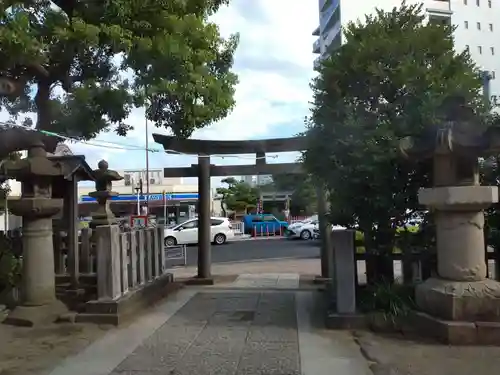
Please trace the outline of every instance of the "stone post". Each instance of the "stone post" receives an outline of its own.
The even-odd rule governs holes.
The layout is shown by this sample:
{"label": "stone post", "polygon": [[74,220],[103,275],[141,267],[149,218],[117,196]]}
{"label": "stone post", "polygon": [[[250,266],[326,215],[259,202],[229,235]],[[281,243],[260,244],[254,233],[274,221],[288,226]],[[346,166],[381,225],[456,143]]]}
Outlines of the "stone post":
{"label": "stone post", "polygon": [[11,202],[11,211],[16,215],[23,217],[23,271],[21,292],[22,304],[12,311],[4,322],[10,324],[30,326],[53,323],[59,316],[67,311],[66,306],[60,301],[56,299],[55,282],[55,269],[53,243],[52,218],[63,209],[63,199],[52,199],[52,179],[63,174],[62,166],[48,159],[43,143],[35,143],[29,148],[27,158],[16,161],[4,163],[3,167],[5,174],[22,182],[22,194],[20,199]]}
{"label": "stone post", "polygon": [[198,180],[199,202],[198,223],[199,227],[198,234],[198,244],[199,248],[198,259],[198,279],[202,280],[206,283],[212,283],[211,266],[211,234],[210,203],[211,199],[210,190],[210,158],[206,155],[200,155],[198,158]]}
{"label": "stone post", "polygon": [[357,283],[356,279],[357,275],[355,253],[355,230],[333,230],[330,236],[332,239],[335,262],[334,267],[335,281],[332,290],[336,303],[336,312],[339,314],[356,314],[356,289]]}
{"label": "stone post", "polygon": [[68,227],[68,267],[70,276],[71,290],[78,290],[79,284],[80,262],[79,244],[77,224],[78,216],[78,183],[74,178],[67,182],[67,187],[66,198],[64,204],[64,208],[68,214],[64,216],[69,220]]}
{"label": "stone post", "polygon": [[428,279],[416,287],[416,303],[422,311],[440,319],[451,321],[497,321],[500,317],[500,283],[487,278],[487,269],[484,248],[484,209],[498,201],[498,188],[494,186],[479,186],[479,177],[478,156],[482,153],[487,153],[499,147],[492,144],[498,136],[482,131],[472,111],[463,104],[463,99],[457,98],[445,102],[443,123],[434,128],[430,128],[426,135],[416,139],[407,139],[402,142],[402,151],[408,158],[433,158],[433,179],[434,187],[419,190],[419,202],[430,209],[434,213],[436,226],[438,269],[438,277]]}

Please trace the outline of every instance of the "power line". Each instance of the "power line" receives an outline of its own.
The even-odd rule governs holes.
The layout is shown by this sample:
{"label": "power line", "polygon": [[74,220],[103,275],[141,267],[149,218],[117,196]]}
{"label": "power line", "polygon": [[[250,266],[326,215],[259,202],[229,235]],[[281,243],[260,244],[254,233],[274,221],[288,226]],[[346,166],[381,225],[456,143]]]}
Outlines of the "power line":
{"label": "power line", "polygon": [[[9,127],[17,127],[25,129],[29,131],[38,132],[50,136],[59,138],[71,142],[81,143],[88,146],[128,151],[147,151],[153,153],[164,153],[182,156],[187,156],[196,157],[196,155],[180,152],[175,150],[151,148],[147,148],[142,146],[133,145],[116,142],[99,140],[94,140],[90,141],[75,137],[71,137],[58,133],[42,130],[32,128],[18,124],[8,123],[0,121],[0,126]],[[240,155],[221,155],[215,154],[213,155],[199,155],[199,157],[217,157],[223,159],[228,158],[232,158],[248,160],[253,160],[271,158],[277,158],[279,155],[269,155],[261,157],[247,157]]]}

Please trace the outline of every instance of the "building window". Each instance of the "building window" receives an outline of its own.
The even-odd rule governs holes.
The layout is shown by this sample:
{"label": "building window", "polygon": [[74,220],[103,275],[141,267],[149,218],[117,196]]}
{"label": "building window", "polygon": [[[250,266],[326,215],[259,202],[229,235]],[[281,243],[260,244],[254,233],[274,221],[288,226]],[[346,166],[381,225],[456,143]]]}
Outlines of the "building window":
{"label": "building window", "polygon": [[480,30],[481,30],[481,23],[479,22],[477,22],[477,29]]}
{"label": "building window", "polygon": [[493,55],[495,55],[495,51],[494,47],[490,47],[491,53]]}
{"label": "building window", "polygon": [[478,46],[478,50],[479,54],[482,54],[482,46]]}
{"label": "building window", "polygon": [[492,33],[493,31],[493,25],[491,22],[489,25],[489,29]]}
{"label": "building window", "polygon": [[464,25],[465,29],[468,29],[469,27],[468,21],[464,21]]}

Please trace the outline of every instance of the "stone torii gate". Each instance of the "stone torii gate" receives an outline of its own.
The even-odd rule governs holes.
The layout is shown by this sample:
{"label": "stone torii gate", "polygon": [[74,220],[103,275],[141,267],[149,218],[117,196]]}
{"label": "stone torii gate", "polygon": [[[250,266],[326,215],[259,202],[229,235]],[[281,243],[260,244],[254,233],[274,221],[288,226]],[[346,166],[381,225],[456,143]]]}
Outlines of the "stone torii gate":
{"label": "stone torii gate", "polygon": [[[161,144],[167,152],[176,152],[194,155],[198,155],[198,163],[187,167],[164,168],[164,178],[181,177],[198,177],[199,204],[198,259],[198,273],[197,278],[193,279],[193,283],[204,284],[212,284],[211,265],[210,209],[210,177],[222,177],[238,175],[262,175],[304,173],[301,163],[282,163],[266,164],[266,153],[274,153],[296,151],[301,151],[307,148],[307,138],[302,136],[287,138],[280,138],[260,140],[220,141],[214,140],[183,139],[157,134],[153,134],[154,141]],[[320,228],[323,232],[321,236],[322,242],[321,250],[322,278],[328,278],[329,259],[331,251],[330,236],[326,235],[328,226],[326,220],[326,202],[323,189],[319,187],[318,192]],[[237,165],[217,166],[211,164],[210,155],[233,155],[236,154],[256,154],[256,161],[255,165]]]}

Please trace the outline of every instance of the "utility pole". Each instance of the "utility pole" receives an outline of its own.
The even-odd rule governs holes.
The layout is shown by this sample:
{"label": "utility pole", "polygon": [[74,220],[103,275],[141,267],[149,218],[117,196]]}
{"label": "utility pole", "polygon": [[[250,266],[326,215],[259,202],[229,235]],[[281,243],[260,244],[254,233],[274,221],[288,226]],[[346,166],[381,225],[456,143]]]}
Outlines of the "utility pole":
{"label": "utility pole", "polygon": [[146,153],[146,204],[146,212],[148,216],[149,214],[149,201],[150,187],[149,166],[149,131],[148,127],[147,108],[147,88],[145,88],[145,94],[146,98],[145,103],[145,129],[146,139],[145,143]]}

